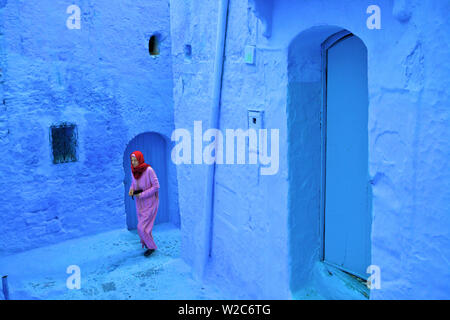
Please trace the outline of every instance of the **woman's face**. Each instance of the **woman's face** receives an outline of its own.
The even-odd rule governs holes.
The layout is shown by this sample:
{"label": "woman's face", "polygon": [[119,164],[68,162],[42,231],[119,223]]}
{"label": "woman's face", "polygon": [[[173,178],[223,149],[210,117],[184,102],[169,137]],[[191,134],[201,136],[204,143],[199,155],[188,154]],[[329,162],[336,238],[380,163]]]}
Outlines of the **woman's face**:
{"label": "woman's face", "polygon": [[131,162],[134,168],[135,167],[139,165],[139,163],[135,156],[132,156],[131,158]]}

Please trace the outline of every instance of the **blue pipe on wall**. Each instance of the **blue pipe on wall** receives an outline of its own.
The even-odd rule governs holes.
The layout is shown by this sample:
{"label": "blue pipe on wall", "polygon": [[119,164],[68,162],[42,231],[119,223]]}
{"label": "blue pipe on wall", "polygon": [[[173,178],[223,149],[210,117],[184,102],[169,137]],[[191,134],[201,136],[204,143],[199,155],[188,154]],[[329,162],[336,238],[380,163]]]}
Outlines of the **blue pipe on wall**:
{"label": "blue pipe on wall", "polygon": [[[217,34],[216,43],[216,52],[214,68],[214,75],[213,108],[211,114],[211,127],[219,129],[220,109],[222,86],[222,78],[224,65],[225,45],[227,26],[228,11],[229,5],[229,0],[220,0],[218,14]],[[208,247],[204,258],[205,260],[202,266],[205,266],[211,254],[213,233],[214,199],[215,171],[216,167],[215,161],[212,165],[208,167],[207,178],[206,203],[205,206],[207,220],[206,221],[206,229],[208,236]],[[217,151],[217,142],[215,139],[214,143]],[[215,152],[215,157],[217,156],[217,152]]]}

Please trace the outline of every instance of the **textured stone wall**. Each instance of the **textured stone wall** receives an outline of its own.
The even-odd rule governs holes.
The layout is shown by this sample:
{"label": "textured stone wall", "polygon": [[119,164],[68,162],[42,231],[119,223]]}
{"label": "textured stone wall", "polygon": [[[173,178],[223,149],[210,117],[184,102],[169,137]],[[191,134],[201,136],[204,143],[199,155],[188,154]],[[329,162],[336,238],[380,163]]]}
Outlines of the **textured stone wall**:
{"label": "textured stone wall", "polygon": [[[6,254],[49,244],[63,240],[112,229],[125,227],[123,153],[129,141],[140,133],[150,131],[159,132],[170,143],[170,135],[173,129],[173,111],[169,1],[72,1],[0,1],[0,60],[1,76],[0,81],[1,113],[0,118],[1,192],[4,196],[0,204],[0,219],[2,223],[0,238],[0,254]],[[49,137],[50,126],[64,121],[75,123],[78,129],[78,162],[53,165]],[[169,183],[170,211],[177,213],[177,190],[175,166],[169,165]],[[81,29],[67,29],[66,21],[70,15],[66,13],[67,7],[74,3],[81,8]],[[149,37],[155,33],[160,33],[160,56],[150,57],[148,50]]]}
{"label": "textured stone wall", "polygon": [[[204,241],[212,241],[212,253],[205,269],[225,286],[236,289],[245,297],[270,298],[299,297],[322,290],[323,297],[333,298],[333,282],[319,279],[321,266],[316,264],[320,256],[320,212],[319,181],[308,170],[319,170],[311,159],[317,159],[317,146],[303,135],[312,136],[317,124],[301,120],[313,116],[305,103],[295,110],[295,101],[317,103],[320,92],[318,70],[308,65],[295,67],[299,75],[288,76],[288,70],[295,61],[295,53],[289,49],[296,37],[318,26],[329,27],[329,34],[346,28],[362,39],[368,49],[369,113],[369,170],[372,186],[372,263],[381,268],[381,289],[371,291],[371,298],[448,298],[449,290],[449,269],[448,262],[450,243],[448,205],[449,200],[448,139],[448,29],[445,25],[449,7],[444,1],[377,1],[381,11],[381,29],[369,29],[367,25],[369,1],[265,1],[230,0],[220,120],[220,128],[246,128],[247,109],[264,109],[265,127],[280,129],[280,170],[276,176],[260,176],[256,167],[248,165],[217,165],[213,227],[210,240],[204,215],[206,168],[200,165],[179,166],[180,199],[185,257],[201,274],[207,247]],[[174,53],[175,121],[177,127],[192,128],[194,120],[204,120],[204,131],[212,108],[211,99],[217,14],[217,4],[213,2],[176,0],[171,2],[172,40]],[[320,53],[319,40],[307,36],[300,40],[318,43],[315,47],[296,43],[297,48],[308,50],[312,62]],[[244,49],[245,45],[256,45],[256,62],[254,66],[244,64]],[[192,44],[192,58],[185,59],[182,48],[187,43]],[[305,193],[299,194],[294,187],[302,187]],[[322,282],[322,288],[313,286]]]}
{"label": "textured stone wall", "polygon": [[[208,169],[206,165],[190,164],[169,167],[172,211],[177,209],[176,189],[178,185],[182,238],[182,255],[199,277],[205,275],[243,298],[342,298],[342,283],[325,277],[320,262],[320,184],[318,174],[318,127],[320,92],[319,44],[329,35],[344,28],[364,41],[368,51],[369,111],[369,171],[372,187],[372,263],[381,269],[381,288],[370,292],[371,299],[448,298],[450,245],[448,144],[449,66],[448,3],[440,0],[421,1],[381,0],[376,3],[381,9],[381,29],[368,29],[366,22],[370,15],[366,11],[373,1],[230,0],[219,129],[247,129],[247,110],[254,109],[264,110],[263,127],[280,129],[280,161],[278,174],[263,176],[258,165],[217,165],[215,175],[214,208],[211,230],[207,195]],[[125,225],[122,158],[127,144],[137,134],[148,131],[158,131],[168,140],[174,127],[193,131],[194,120],[202,120],[204,130],[211,128],[218,1],[180,0],[164,1],[78,1],[82,15],[81,30],[66,29],[67,3],[63,0],[38,2],[0,0],[0,151],[2,184],[0,254],[6,254]],[[76,122],[79,135],[79,162],[52,165],[49,141],[49,126],[60,121]],[[161,56],[152,59],[147,52],[148,38],[155,32],[161,33]],[[256,45],[255,65],[244,64],[244,47]]]}

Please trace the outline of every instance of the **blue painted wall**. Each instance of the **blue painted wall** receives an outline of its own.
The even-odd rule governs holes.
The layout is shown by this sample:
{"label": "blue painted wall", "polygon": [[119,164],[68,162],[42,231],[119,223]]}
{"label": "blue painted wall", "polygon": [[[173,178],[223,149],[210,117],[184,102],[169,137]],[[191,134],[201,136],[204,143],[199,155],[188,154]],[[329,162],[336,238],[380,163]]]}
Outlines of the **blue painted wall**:
{"label": "blue painted wall", "polygon": [[[204,212],[206,169],[199,165],[185,165],[178,168],[182,223],[186,228],[183,234],[184,257],[199,275],[204,273],[249,298],[305,298],[316,296],[327,298],[350,297],[340,287],[342,283],[329,278],[321,263],[320,178],[320,129],[321,79],[320,44],[333,33],[345,29],[357,35],[368,48],[369,114],[369,173],[373,190],[372,217],[372,263],[381,268],[381,289],[371,291],[370,298],[448,298],[450,293],[449,282],[440,280],[450,278],[448,261],[450,237],[448,175],[448,89],[448,28],[446,24],[448,5],[443,1],[378,1],[381,11],[381,30],[368,30],[366,22],[370,15],[366,13],[371,1],[292,1],[230,0],[220,122],[221,128],[246,128],[246,113],[248,109],[263,109],[266,128],[280,128],[280,170],[276,176],[259,176],[257,168],[248,165],[234,166],[221,165],[217,166],[212,239],[208,234],[206,217],[198,212]],[[174,82],[175,122],[177,127],[192,128],[194,120],[203,120],[204,128],[210,117],[217,7],[215,2],[172,0],[171,5],[171,20]],[[246,45],[256,45],[256,65],[244,64],[244,49]],[[182,53],[185,44],[192,44],[192,57],[187,60]],[[212,256],[203,264],[207,248],[206,241],[213,243]]]}
{"label": "blue painted wall", "polygon": [[[440,0],[420,1],[380,0],[382,30],[371,30],[366,27],[368,1],[230,0],[220,119],[220,129],[247,128],[247,110],[264,109],[264,127],[280,129],[280,163],[277,175],[261,176],[255,165],[220,165],[216,168],[213,228],[209,230],[206,204],[207,167],[203,165],[168,165],[170,210],[180,213],[183,258],[192,266],[196,276],[213,280],[242,298],[334,298],[351,297],[339,279],[328,276],[321,260],[320,141],[321,73],[320,44],[333,33],[345,29],[357,35],[368,48],[369,114],[369,172],[373,191],[372,214],[372,263],[381,269],[381,289],[371,290],[370,299],[421,298],[449,298],[450,250],[448,141],[449,69],[448,3]],[[0,254],[7,254],[88,234],[125,226],[122,158],[128,143],[138,134],[151,131],[159,132],[168,139],[174,127],[192,130],[194,120],[202,120],[204,130],[210,127],[218,2],[194,0],[148,1],[75,1],[82,9],[82,30],[69,30],[65,27],[67,2],[61,1],[4,1],[0,2],[0,111],[1,193],[9,197],[0,203]],[[60,121],[76,122],[79,132],[79,162],[62,165],[52,165],[48,137],[49,126]],[[148,38],[155,32],[162,33],[161,55],[152,59],[147,52]],[[256,45],[255,65],[244,64],[245,45]],[[102,190],[101,196],[93,193],[97,188]]]}
{"label": "blue painted wall", "polygon": [[[1,193],[7,195],[0,203],[0,219],[2,223],[0,235],[0,254],[7,254],[53,243],[66,239],[126,226],[124,199],[124,183],[123,154],[129,142],[138,134],[151,131],[161,133],[168,141],[173,128],[173,109],[169,1],[122,1],[113,4],[109,1],[75,1],[50,0],[33,3],[27,1],[4,1],[0,3],[1,91],[0,153],[2,160],[1,171]],[[78,162],[52,165],[49,126],[63,121],[75,123],[78,127]],[[178,214],[176,170],[174,164],[168,163],[170,209],[173,215]],[[73,3],[81,8],[81,30],[68,30],[66,8]],[[153,33],[161,34],[160,56],[150,57],[148,50],[148,40]]]}

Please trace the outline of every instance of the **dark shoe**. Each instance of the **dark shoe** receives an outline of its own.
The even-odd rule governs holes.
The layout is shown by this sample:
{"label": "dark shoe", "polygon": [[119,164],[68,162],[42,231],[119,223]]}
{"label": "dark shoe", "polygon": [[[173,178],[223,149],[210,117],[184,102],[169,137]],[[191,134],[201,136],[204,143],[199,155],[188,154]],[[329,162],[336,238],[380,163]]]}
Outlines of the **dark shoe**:
{"label": "dark shoe", "polygon": [[149,249],[144,252],[144,256],[146,256],[146,257],[152,254],[155,250],[156,249]]}

